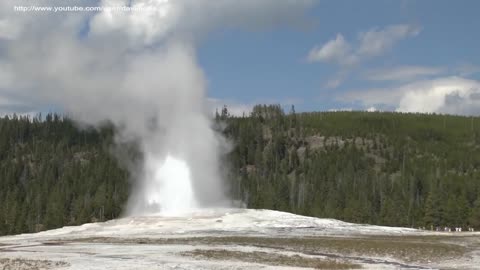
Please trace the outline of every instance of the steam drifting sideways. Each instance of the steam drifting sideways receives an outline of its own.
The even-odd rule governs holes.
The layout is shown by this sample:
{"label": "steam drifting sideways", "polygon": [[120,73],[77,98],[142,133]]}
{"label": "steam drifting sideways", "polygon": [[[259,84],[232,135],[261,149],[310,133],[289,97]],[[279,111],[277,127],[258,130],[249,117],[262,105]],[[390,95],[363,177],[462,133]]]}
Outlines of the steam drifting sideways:
{"label": "steam drifting sideways", "polygon": [[305,22],[303,14],[315,2],[308,0],[245,0],[241,1],[227,0],[218,1],[198,0],[106,0],[102,1],[78,0],[58,0],[34,1],[43,5],[60,6],[114,6],[149,7],[142,10],[126,12],[105,9],[98,12],[19,12],[14,10],[17,0],[6,0],[0,2],[0,99],[19,106],[25,111],[37,111],[47,108],[58,108],[72,116],[80,123],[97,126],[109,120],[116,126],[118,142],[131,141],[137,142],[143,155],[143,162],[131,170],[136,183],[130,198],[127,215],[139,215],[153,212],[176,215],[202,207],[225,205],[227,201],[220,171],[225,140],[213,130],[207,103],[206,79],[196,60],[196,42],[209,32],[221,27],[246,30],[273,27],[281,23],[300,25]]}

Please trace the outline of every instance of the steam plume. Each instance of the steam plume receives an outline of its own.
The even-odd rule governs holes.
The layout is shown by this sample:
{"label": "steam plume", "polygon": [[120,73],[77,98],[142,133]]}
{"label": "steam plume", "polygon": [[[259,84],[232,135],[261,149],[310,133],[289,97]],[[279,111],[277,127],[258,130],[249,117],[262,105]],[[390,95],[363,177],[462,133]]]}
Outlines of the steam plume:
{"label": "steam plume", "polygon": [[224,142],[221,136],[212,130],[206,100],[206,80],[196,61],[195,46],[198,39],[219,26],[232,28],[271,27],[281,22],[299,22],[305,9],[313,3],[309,0],[300,1],[254,0],[233,1],[181,0],[174,1],[162,0],[106,0],[102,1],[78,0],[67,1],[59,0],[35,1],[35,3],[53,6],[71,5],[86,6],[99,5],[105,7],[123,5],[150,7],[150,10],[132,12],[108,11],[95,12],[21,13],[12,10],[19,1],[9,0],[0,3],[0,78],[5,78],[0,84],[0,95],[5,99],[38,108],[59,108],[73,116],[77,121],[96,126],[107,120],[117,126],[117,141],[136,141],[144,157],[144,162],[132,172],[137,181],[129,205],[129,214],[141,214],[151,211],[160,211],[174,214],[194,208],[221,204],[226,201],[220,173],[220,159]]}

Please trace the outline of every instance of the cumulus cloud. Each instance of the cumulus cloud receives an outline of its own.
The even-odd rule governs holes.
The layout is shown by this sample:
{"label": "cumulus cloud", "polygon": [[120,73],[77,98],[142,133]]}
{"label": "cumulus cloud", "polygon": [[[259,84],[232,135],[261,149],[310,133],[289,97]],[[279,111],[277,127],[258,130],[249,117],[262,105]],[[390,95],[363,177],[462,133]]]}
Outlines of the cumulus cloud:
{"label": "cumulus cloud", "polygon": [[399,25],[391,25],[384,28],[375,28],[365,32],[359,33],[359,46],[356,52],[358,56],[364,58],[371,57],[381,55],[393,47],[395,43],[401,40],[406,38],[415,36],[420,33],[420,28],[416,26],[412,25],[401,24]]}
{"label": "cumulus cloud", "polygon": [[453,76],[451,77],[443,77],[434,79],[418,81],[397,87],[386,88],[382,89],[374,89],[362,91],[351,91],[339,97],[339,100],[346,102],[357,102],[366,107],[372,106],[389,108],[397,111],[404,112],[443,113],[465,115],[480,115],[480,82],[476,80],[467,79],[460,77]]}
{"label": "cumulus cloud", "polygon": [[307,58],[310,62],[320,61],[333,63],[341,65],[348,65],[352,64],[354,60],[352,57],[352,49],[349,43],[345,39],[342,34],[337,34],[336,38],[327,42],[327,43],[322,46],[318,46],[312,49],[309,54]]}
{"label": "cumulus cloud", "polygon": [[480,95],[480,82],[473,80],[465,79],[457,77],[444,78],[411,84],[403,87],[404,94],[398,105],[397,111],[410,112],[437,112],[453,114],[468,115],[476,115],[480,114],[480,100],[477,95]]}
{"label": "cumulus cloud", "polygon": [[415,36],[420,33],[420,28],[414,25],[402,24],[397,25],[392,25],[382,28],[373,28],[365,32],[358,33],[357,41],[353,44],[347,41],[342,34],[338,33],[335,39],[333,39],[320,46],[316,46],[308,53],[307,60],[310,62],[322,62],[334,64],[340,67],[340,72],[326,83],[326,87],[331,88],[336,88],[342,83],[349,71],[363,61],[382,55],[391,49],[397,43],[401,40],[406,38]]}
{"label": "cumulus cloud", "polygon": [[328,62],[343,66],[351,66],[356,64],[361,61],[384,54],[386,52],[390,49],[399,41],[406,38],[415,36],[419,34],[420,28],[412,25],[400,24],[398,25],[391,25],[384,28],[374,28],[358,34],[358,39],[355,45],[351,45],[348,41],[347,42],[341,33],[337,34],[336,38],[329,41],[323,45],[314,47],[309,53],[307,59],[312,62]]}
{"label": "cumulus cloud", "polygon": [[376,69],[370,70],[364,73],[363,76],[365,79],[373,81],[411,81],[420,78],[438,75],[444,73],[446,69],[442,67],[413,66],[398,66],[400,67],[388,68]]}

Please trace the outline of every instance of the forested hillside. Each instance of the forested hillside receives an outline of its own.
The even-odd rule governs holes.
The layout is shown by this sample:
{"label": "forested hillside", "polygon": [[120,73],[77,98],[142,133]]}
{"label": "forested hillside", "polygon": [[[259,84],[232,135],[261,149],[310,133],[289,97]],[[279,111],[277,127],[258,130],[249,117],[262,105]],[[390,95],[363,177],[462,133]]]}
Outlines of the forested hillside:
{"label": "forested hillside", "polygon": [[[321,217],[331,217],[354,222],[403,226],[472,226],[480,228],[480,118],[437,115],[353,112],[296,113],[293,109],[286,114],[279,106],[258,106],[249,117],[230,117],[227,107],[216,115],[216,121],[234,146],[227,160],[230,173],[228,178],[233,198],[243,200],[250,208],[268,208]],[[98,131],[90,129],[80,131],[70,120],[49,114],[46,118],[6,117],[0,120],[0,235],[29,232],[114,218],[119,216],[126,202],[130,186],[127,173],[113,157],[113,128],[106,127]]]}
{"label": "forested hillside", "polygon": [[480,227],[480,118],[436,115],[366,112],[328,112],[295,114],[294,108],[286,115],[279,106],[256,106],[250,117],[229,117],[227,107],[216,118],[227,123],[226,133],[236,144],[231,156],[233,194],[247,203],[248,207],[275,209],[319,217],[330,217],[352,222],[417,227],[447,226]]}
{"label": "forested hillside", "polygon": [[114,218],[119,215],[128,195],[128,174],[120,169],[111,153],[112,141],[112,128],[106,128],[100,131],[90,130],[79,131],[72,122],[54,115],[48,115],[41,122],[38,117],[32,120],[25,117],[0,118],[0,234],[12,234],[24,232],[32,232],[69,225],[76,225],[88,222]]}

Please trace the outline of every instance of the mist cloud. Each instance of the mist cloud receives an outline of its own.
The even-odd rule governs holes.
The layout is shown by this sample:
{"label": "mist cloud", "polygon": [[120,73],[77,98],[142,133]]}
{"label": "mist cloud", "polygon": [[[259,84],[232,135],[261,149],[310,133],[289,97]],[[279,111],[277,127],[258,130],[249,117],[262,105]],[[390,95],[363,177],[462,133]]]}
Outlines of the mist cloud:
{"label": "mist cloud", "polygon": [[197,204],[210,205],[225,200],[221,177],[220,161],[223,149],[224,139],[213,131],[208,107],[206,79],[196,60],[196,48],[197,41],[218,27],[253,29],[272,27],[281,23],[302,24],[304,11],[312,5],[314,1],[278,1],[274,0],[252,1],[163,0],[105,1],[37,1],[36,3],[52,5],[104,6],[115,5],[147,6],[154,7],[151,11],[133,12],[96,12],[21,13],[13,11],[13,7],[19,1],[9,0],[0,3],[0,78],[5,78],[0,84],[0,96],[11,101],[35,108],[60,108],[80,122],[96,126],[110,120],[117,128],[117,141],[137,141],[147,161],[136,168],[134,177],[142,179],[131,199],[131,212],[140,213],[144,203],[142,196],[153,180],[148,178],[150,161],[157,159],[160,163],[172,154],[186,163],[189,167]]}

